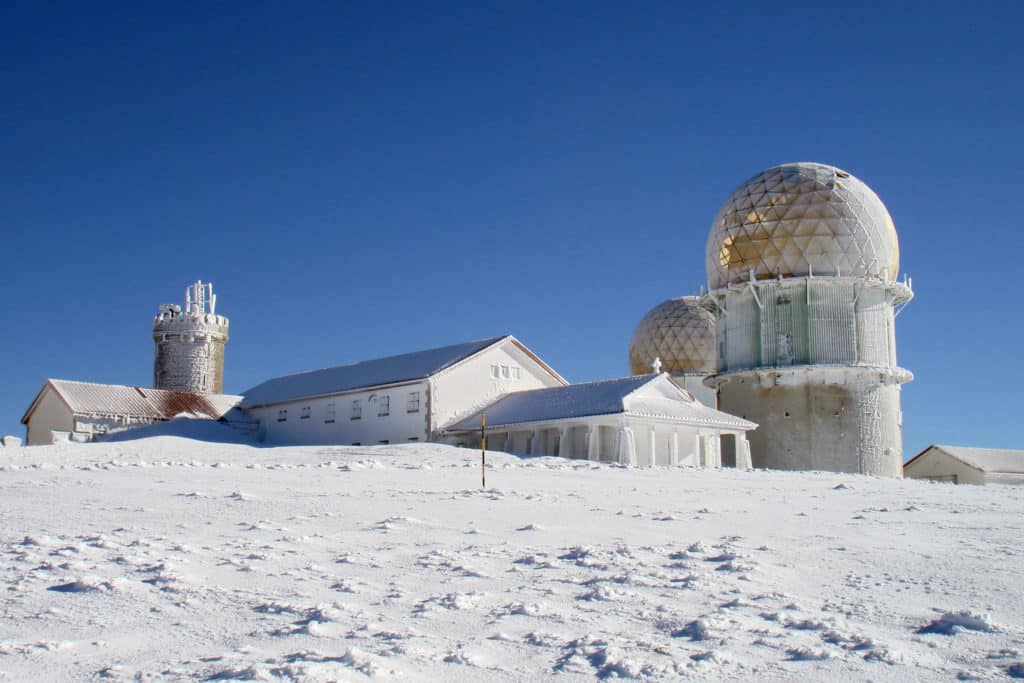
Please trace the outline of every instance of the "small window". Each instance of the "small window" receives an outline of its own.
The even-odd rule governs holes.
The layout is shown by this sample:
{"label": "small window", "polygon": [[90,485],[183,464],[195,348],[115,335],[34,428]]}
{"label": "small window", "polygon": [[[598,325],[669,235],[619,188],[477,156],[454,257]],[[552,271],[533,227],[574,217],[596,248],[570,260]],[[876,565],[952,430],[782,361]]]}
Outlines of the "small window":
{"label": "small window", "polygon": [[420,395],[418,391],[416,392],[410,392],[408,399],[407,408],[407,413],[415,413],[419,412],[420,404]]}
{"label": "small window", "polygon": [[510,368],[506,365],[501,365],[501,379],[510,379]]}
{"label": "small window", "polygon": [[490,366],[491,368],[491,376],[493,379],[497,379],[500,377],[500,373],[499,366],[495,364]]}
{"label": "small window", "polygon": [[409,437],[407,440],[411,442],[419,441],[419,438],[417,437]]}
{"label": "small window", "polygon": [[335,423],[335,403],[332,402],[327,404],[326,408],[325,423]]}
{"label": "small window", "polygon": [[287,409],[282,409],[278,411],[277,422],[283,422],[287,421],[287,413],[288,413]]}
{"label": "small window", "polygon": [[377,443],[382,444],[389,444],[390,442],[389,440],[385,439],[386,440],[381,440]]}
{"label": "small window", "polygon": [[350,445],[356,446],[360,446],[362,445],[361,442],[352,442],[352,444]]}
{"label": "small window", "polygon": [[309,419],[311,414],[311,406],[307,405],[302,408],[300,414],[300,419],[303,420]]}
{"label": "small window", "polygon": [[521,368],[517,367],[513,367],[512,372],[513,378],[517,380],[521,379]]}
{"label": "small window", "polygon": [[390,396],[385,395],[378,398],[378,417],[388,416],[390,413]]}
{"label": "small window", "polygon": [[351,420],[357,420],[361,419],[361,401],[357,399],[352,401]]}

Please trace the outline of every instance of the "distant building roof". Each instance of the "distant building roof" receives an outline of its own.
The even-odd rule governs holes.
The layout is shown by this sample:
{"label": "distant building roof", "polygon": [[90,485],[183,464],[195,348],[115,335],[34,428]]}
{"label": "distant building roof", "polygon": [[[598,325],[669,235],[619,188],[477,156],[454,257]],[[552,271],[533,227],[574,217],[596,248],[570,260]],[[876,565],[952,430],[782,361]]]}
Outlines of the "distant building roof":
{"label": "distant building roof", "polygon": [[997,472],[1019,474],[1024,474],[1024,451],[1003,449],[994,449],[941,445],[931,445],[903,465],[905,468],[918,459],[933,449],[941,451],[954,458],[977,469],[987,472]]}
{"label": "distant building roof", "polygon": [[503,340],[515,338],[507,335],[355,363],[279,377],[268,380],[244,392],[245,398],[241,406],[246,408],[283,402],[302,398],[334,394],[357,389],[423,379],[436,373]]}
{"label": "distant building roof", "polygon": [[49,379],[22,418],[22,423],[26,423],[35,407],[48,387],[52,388],[73,413],[81,415],[122,415],[160,420],[169,419],[179,416],[192,416],[219,419],[242,401],[242,396],[215,394],[204,394],[181,391],[174,391],[119,385],[113,385],[54,379]]}
{"label": "distant building roof", "polygon": [[649,374],[622,378],[515,392],[503,395],[474,415],[458,422],[447,429],[454,431],[480,428],[480,413],[485,413],[487,426],[498,426],[622,413],[626,411],[625,398],[645,385],[661,378],[667,379],[681,393],[678,399],[650,396],[639,396],[630,401],[629,409],[632,414],[753,430],[756,424],[706,406],[693,398],[665,374],[653,375]]}

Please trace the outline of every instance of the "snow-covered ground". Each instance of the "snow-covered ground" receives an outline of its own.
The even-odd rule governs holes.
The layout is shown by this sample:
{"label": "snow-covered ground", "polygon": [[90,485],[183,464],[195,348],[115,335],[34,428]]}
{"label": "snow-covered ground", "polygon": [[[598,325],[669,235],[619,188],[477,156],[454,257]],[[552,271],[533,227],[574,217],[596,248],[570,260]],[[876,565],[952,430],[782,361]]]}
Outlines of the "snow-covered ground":
{"label": "snow-covered ground", "polygon": [[303,680],[564,680],[623,677],[765,680],[931,680],[1024,676],[1024,488],[958,486],[830,474],[621,467],[577,461],[489,454],[488,488],[481,491],[479,453],[429,444],[373,447],[258,448],[163,436],[115,443],[0,450],[0,680],[160,679]]}

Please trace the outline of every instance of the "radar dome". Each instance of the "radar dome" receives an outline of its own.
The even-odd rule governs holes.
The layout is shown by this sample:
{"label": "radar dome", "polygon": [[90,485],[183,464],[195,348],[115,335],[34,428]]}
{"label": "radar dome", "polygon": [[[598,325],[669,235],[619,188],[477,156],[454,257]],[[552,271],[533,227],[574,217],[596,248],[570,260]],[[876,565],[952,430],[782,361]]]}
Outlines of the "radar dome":
{"label": "radar dome", "polygon": [[897,233],[888,211],[875,193],[859,179],[835,167],[816,163],[799,162],[775,166],[756,175],[741,185],[724,203],[712,223],[707,243],[706,258],[709,286],[713,289],[754,279],[768,279],[783,276],[817,275],[896,278],[899,257]]}
{"label": "radar dome", "polygon": [[633,335],[629,351],[630,368],[633,375],[647,374],[653,372],[652,363],[656,357],[661,360],[661,370],[673,373],[710,373],[716,370],[715,337],[715,319],[711,313],[700,306],[698,297],[688,296],[668,300],[651,309],[639,323]]}

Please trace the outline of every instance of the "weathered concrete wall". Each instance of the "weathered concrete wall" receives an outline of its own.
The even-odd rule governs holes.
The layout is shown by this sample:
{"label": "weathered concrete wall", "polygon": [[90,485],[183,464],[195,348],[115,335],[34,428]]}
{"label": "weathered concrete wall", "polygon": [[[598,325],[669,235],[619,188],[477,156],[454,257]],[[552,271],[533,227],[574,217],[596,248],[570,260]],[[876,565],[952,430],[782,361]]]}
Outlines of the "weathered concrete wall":
{"label": "weathered concrete wall", "polygon": [[758,423],[759,428],[748,434],[753,467],[777,469],[852,472],[898,477],[902,475],[902,432],[899,383],[881,377],[879,373],[857,368],[825,369],[820,366],[810,370],[774,373],[762,372],[739,373],[719,386],[720,409]]}
{"label": "weathered concrete wall", "polygon": [[718,373],[707,380],[718,389],[719,409],[757,422],[761,426],[749,435],[753,466],[780,469],[856,472],[897,477],[902,475],[902,421],[899,384],[910,380],[912,374],[896,366],[894,306],[912,297],[907,285],[883,280],[841,277],[801,277],[745,283],[710,292],[704,303],[717,311]]}

